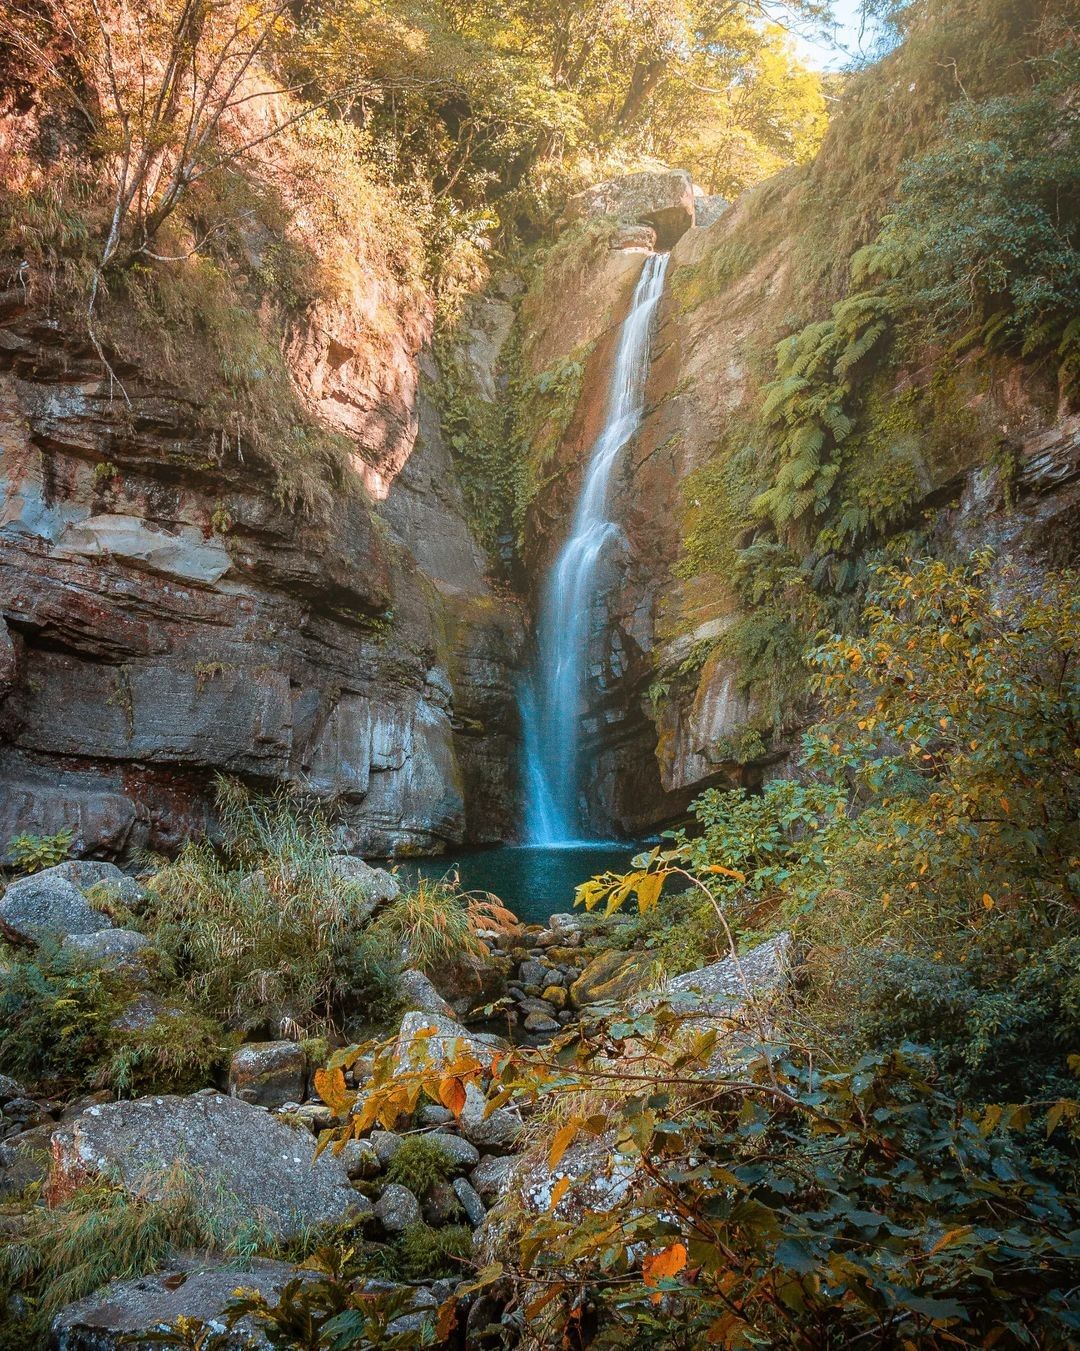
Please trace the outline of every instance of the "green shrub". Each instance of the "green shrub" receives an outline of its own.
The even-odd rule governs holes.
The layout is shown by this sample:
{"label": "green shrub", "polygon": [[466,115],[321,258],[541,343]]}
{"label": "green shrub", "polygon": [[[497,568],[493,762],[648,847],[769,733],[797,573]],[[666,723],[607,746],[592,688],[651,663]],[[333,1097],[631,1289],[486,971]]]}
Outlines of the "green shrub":
{"label": "green shrub", "polygon": [[453,1161],[437,1144],[424,1135],[408,1136],[391,1159],[386,1175],[388,1180],[406,1186],[420,1199],[424,1198],[435,1184],[450,1178],[454,1171]]}
{"label": "green shrub", "polygon": [[31,874],[55,866],[68,858],[73,840],[73,829],[65,827],[53,835],[46,836],[23,833],[9,840],[6,852],[16,870],[21,873]]}
{"label": "green shrub", "polygon": [[254,798],[237,784],[222,780],[219,785],[218,802],[222,837],[218,848],[207,841],[189,843],[175,861],[161,870],[150,883],[152,900],[147,922],[154,927],[157,941],[170,956],[189,996],[206,1013],[240,1029],[270,1024],[273,1030],[303,1036],[323,1033],[332,1027],[349,992],[355,952],[371,908],[362,887],[342,879],[333,866],[333,832],[324,817],[280,793],[272,798]]}
{"label": "green shrub", "polygon": [[136,1097],[150,1093],[190,1093],[210,1085],[225,1070],[228,1050],[221,1027],[210,1019],[182,1009],[167,1007],[146,1026],[112,1030],[109,1037],[107,1057],[98,1065],[94,1078],[98,1085],[111,1088],[121,1097]]}
{"label": "green shrub", "polygon": [[400,1259],[403,1275],[414,1280],[460,1277],[466,1270],[472,1255],[472,1232],[467,1226],[457,1225],[434,1229],[419,1221],[407,1229],[400,1240],[399,1249]]}
{"label": "green shrub", "polygon": [[1080,936],[1034,929],[1013,919],[1002,922],[986,941],[971,947],[964,962],[934,960],[924,955],[896,953],[883,958],[868,953],[863,967],[856,952],[850,961],[851,975],[843,981],[843,996],[851,999],[851,1017],[860,1043],[869,1049],[910,1039],[931,1048],[935,1063],[958,1095],[973,1103],[1043,1101],[1067,1098],[1076,1091],[1076,1079],[1067,1066],[1069,1057],[1080,1043]]}
{"label": "green shrub", "polygon": [[[1022,1142],[1004,1130],[983,1130],[956,1099],[935,1085],[930,1060],[913,1047],[836,1066],[782,1042],[731,1050],[726,1074],[704,1075],[696,1092],[685,1087],[694,1058],[683,1058],[670,1072],[658,1064],[650,1086],[610,1084],[611,1066],[639,1060],[641,1040],[664,1039],[672,1012],[657,1011],[596,1029],[560,1054],[558,1067],[537,1062],[526,1051],[504,1072],[501,1085],[529,1100],[556,1098],[571,1132],[586,1140],[602,1133],[621,1184],[603,1189],[604,1206],[517,1210],[514,1255],[506,1270],[519,1293],[542,1286],[553,1298],[532,1328],[539,1344],[556,1345],[576,1321],[576,1293],[586,1271],[597,1324],[595,1345],[827,1347],[993,1345],[1064,1348],[1080,1329],[1074,1274],[1079,1255],[1076,1195],[1026,1158]],[[597,1094],[606,1090],[605,1111],[597,1115]]]}
{"label": "green shrub", "polygon": [[107,1087],[124,1097],[146,1093],[195,1091],[210,1084],[225,1055],[221,1027],[203,1017],[175,1005],[167,1006],[146,1025],[126,1027],[117,1021],[139,992],[127,972],[79,968],[64,954],[48,947],[31,956],[19,953],[0,974],[0,1065],[20,1078],[85,1090]]}
{"label": "green shrub", "polygon": [[53,949],[43,949],[34,957],[16,955],[0,973],[0,1063],[7,1072],[32,1082],[53,1080],[90,1086],[101,1063],[109,1056],[114,1031],[112,1024],[132,994],[126,978],[106,971],[75,969]]}

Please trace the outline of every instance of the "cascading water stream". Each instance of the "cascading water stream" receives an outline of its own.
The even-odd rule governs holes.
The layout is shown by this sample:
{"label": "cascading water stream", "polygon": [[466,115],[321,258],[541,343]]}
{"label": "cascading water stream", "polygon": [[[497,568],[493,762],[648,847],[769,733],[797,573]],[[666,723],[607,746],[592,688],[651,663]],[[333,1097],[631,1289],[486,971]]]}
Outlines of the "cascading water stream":
{"label": "cascading water stream", "polygon": [[545,581],[537,631],[537,655],[533,680],[522,696],[526,784],[525,829],[527,843],[552,847],[581,841],[579,794],[581,771],[580,733],[585,701],[585,681],[591,612],[603,550],[619,529],[609,518],[610,481],[620,453],[639,428],[643,414],[652,322],[662,291],[669,254],[655,254],[647,258],[618,340],[605,423],[591,451],[569,535]]}

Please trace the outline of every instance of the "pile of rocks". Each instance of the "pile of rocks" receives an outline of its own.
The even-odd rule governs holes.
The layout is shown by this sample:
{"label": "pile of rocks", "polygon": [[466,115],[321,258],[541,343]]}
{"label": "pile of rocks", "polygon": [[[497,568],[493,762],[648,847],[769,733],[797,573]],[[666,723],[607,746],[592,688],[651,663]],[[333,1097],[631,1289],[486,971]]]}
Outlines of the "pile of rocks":
{"label": "pile of rocks", "polygon": [[626,997],[639,987],[644,960],[640,952],[610,948],[612,930],[628,920],[616,915],[601,922],[592,915],[580,912],[553,914],[546,928],[530,925],[510,950],[515,963],[507,981],[507,993],[512,1005],[511,1024],[521,1030],[520,1041],[536,1044],[547,1040],[593,1005]]}
{"label": "pile of rocks", "polygon": [[589,960],[583,951],[584,927],[581,915],[557,914],[551,917],[547,929],[526,930],[527,946],[516,951],[517,964],[508,982],[507,989],[524,1031],[545,1039],[574,1018],[570,990]]}

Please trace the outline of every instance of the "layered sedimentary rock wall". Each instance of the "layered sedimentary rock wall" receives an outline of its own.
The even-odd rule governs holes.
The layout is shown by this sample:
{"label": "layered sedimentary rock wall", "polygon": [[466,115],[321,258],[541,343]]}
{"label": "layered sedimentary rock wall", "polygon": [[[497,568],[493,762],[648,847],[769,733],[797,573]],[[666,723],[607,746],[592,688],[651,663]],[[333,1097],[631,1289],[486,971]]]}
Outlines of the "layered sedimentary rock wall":
{"label": "layered sedimentary rock wall", "polygon": [[[398,393],[356,379],[347,403],[376,409],[384,435],[361,446],[363,476],[380,484],[383,500],[373,507],[362,491],[342,495],[323,513],[305,514],[276,503],[266,465],[214,432],[190,396],[137,367],[123,369],[126,399],[104,381],[94,353],[32,307],[18,287],[6,293],[0,313],[0,443],[4,469],[0,510],[0,842],[24,830],[47,833],[72,825],[80,852],[125,856],[144,848],[169,849],[206,824],[214,773],[235,774],[262,786],[293,783],[339,804],[346,846],[371,854],[437,850],[459,841],[500,839],[514,828],[514,681],[521,625],[513,604],[495,598],[484,577],[484,561],[464,522],[461,500],[434,411],[420,393],[422,352],[404,347]],[[336,398],[348,391],[347,353],[337,353]]]}

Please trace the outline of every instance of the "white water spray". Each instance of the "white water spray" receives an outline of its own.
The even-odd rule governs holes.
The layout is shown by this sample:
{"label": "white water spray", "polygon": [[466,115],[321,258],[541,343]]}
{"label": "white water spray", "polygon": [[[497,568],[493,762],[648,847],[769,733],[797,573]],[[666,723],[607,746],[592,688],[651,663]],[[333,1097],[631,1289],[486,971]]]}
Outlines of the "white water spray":
{"label": "white water spray", "polygon": [[620,453],[641,425],[649,360],[652,322],[662,291],[669,254],[656,254],[647,258],[619,337],[604,424],[590,454],[570,533],[545,582],[538,625],[536,667],[532,684],[522,697],[526,783],[525,826],[527,842],[536,845],[563,845],[580,840],[581,721],[585,705],[585,682],[591,608],[596,595],[598,567],[604,548],[619,530],[609,518],[610,481]]}

